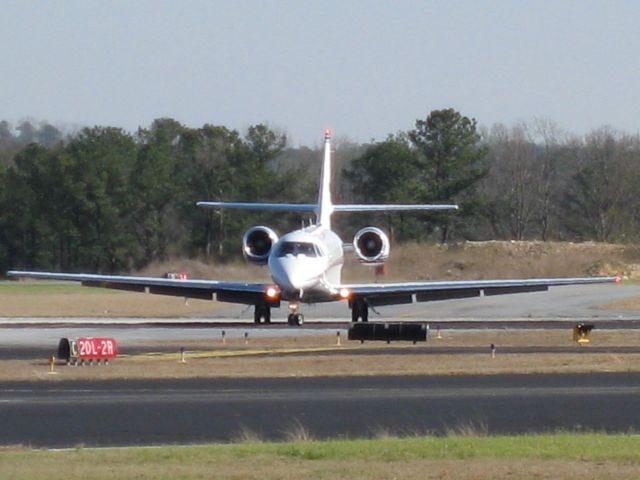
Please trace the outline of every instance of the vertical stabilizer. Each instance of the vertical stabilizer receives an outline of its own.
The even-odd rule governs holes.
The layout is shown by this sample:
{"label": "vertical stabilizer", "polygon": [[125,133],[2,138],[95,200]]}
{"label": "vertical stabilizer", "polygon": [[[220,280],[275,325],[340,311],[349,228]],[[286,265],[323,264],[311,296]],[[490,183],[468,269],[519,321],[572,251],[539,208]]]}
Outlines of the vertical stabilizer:
{"label": "vertical stabilizer", "polygon": [[324,153],[318,199],[317,216],[316,223],[330,230],[331,226],[331,216],[333,212],[333,206],[331,198],[331,192],[330,188],[331,180],[331,130],[325,130],[324,143]]}

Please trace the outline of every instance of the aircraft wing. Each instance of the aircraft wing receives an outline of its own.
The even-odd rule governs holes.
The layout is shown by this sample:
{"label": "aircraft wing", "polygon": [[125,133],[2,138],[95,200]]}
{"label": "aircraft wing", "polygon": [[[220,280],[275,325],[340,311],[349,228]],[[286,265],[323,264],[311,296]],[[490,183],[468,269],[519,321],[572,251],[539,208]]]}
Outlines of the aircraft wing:
{"label": "aircraft wing", "polygon": [[416,282],[377,284],[354,284],[340,286],[350,291],[350,298],[355,300],[364,299],[369,306],[379,306],[454,299],[528,292],[544,291],[553,286],[604,283],[618,283],[621,279],[615,276],[605,277],[551,278],[529,279],[493,280],[451,281]]}
{"label": "aircraft wing", "polygon": [[[193,298],[251,305],[256,304],[265,299],[265,290],[272,284],[262,283],[234,282],[206,280],[185,280],[154,277],[121,276],[113,275],[87,274],[56,273],[25,271],[8,271],[8,276],[38,279],[73,281],[80,282],[85,286],[107,288],[137,292]],[[272,306],[277,306],[277,302],[271,302]]]}

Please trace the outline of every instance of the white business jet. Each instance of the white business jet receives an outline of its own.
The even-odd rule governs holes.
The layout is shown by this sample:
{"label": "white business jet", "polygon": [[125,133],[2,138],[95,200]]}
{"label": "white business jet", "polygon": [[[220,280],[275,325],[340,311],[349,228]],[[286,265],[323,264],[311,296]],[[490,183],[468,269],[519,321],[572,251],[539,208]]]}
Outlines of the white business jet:
{"label": "white business jet", "polygon": [[[288,321],[289,325],[300,325],[305,319],[298,309],[301,303],[316,303],[334,301],[348,301],[352,322],[368,322],[369,308],[378,306],[463,298],[547,290],[549,286],[614,282],[620,281],[619,277],[602,277],[418,282],[359,284],[342,284],[341,279],[345,245],[331,227],[331,215],[340,212],[404,211],[428,211],[457,209],[457,205],[355,204],[333,204],[330,189],[331,167],[331,132],[327,129],[324,136],[324,151],[320,187],[317,204],[287,204],[220,202],[197,202],[199,207],[311,212],[315,214],[316,223],[280,237],[267,226],[254,226],[244,233],[242,243],[243,253],[250,263],[268,265],[273,283],[234,282],[210,280],[187,280],[147,277],[17,271],[8,272],[10,276],[78,281],[87,286],[100,287],[175,296],[213,300],[254,306],[254,323],[271,323],[271,307],[279,307],[282,300],[288,302],[289,310]],[[390,249],[388,237],[381,229],[372,226],[358,230],[353,240],[353,250],[363,264],[380,265],[388,259]]]}

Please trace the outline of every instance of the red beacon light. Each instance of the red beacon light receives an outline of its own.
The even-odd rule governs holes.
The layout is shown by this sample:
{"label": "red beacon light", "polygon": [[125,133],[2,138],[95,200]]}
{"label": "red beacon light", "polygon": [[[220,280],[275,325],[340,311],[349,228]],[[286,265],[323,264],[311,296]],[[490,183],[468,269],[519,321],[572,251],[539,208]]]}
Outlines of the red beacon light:
{"label": "red beacon light", "polygon": [[324,135],[325,139],[330,139],[331,137],[331,133],[332,133],[330,129],[325,129]]}

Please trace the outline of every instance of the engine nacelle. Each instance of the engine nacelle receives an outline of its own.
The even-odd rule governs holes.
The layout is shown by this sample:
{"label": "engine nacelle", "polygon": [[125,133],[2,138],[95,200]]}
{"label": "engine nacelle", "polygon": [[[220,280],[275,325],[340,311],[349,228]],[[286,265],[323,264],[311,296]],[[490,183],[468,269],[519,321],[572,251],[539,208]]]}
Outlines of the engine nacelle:
{"label": "engine nacelle", "polygon": [[376,227],[366,227],[356,232],[353,242],[354,249],[361,262],[374,265],[385,262],[388,258],[390,250],[390,244],[387,235],[380,229]]}
{"label": "engine nacelle", "polygon": [[263,226],[254,226],[245,232],[242,242],[243,254],[248,261],[261,265],[266,264],[272,247],[278,240],[278,235],[270,228]]}

